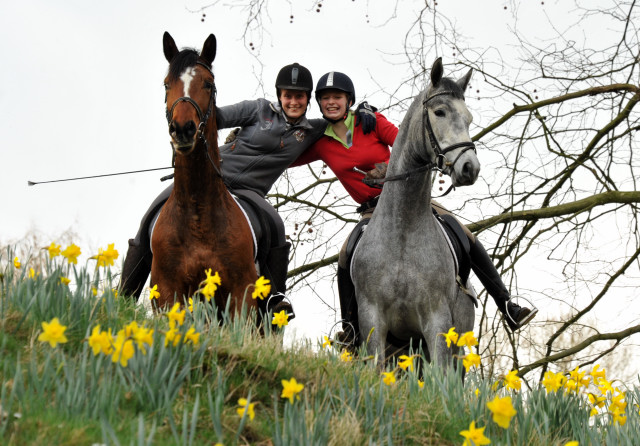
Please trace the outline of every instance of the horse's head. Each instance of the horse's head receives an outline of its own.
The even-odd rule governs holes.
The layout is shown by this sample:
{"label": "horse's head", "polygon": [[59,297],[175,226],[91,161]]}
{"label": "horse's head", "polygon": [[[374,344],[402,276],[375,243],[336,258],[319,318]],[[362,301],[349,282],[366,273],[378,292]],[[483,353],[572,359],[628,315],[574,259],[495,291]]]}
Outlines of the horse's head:
{"label": "horse's head", "polygon": [[473,117],[466,106],[464,99],[464,93],[471,77],[472,69],[458,81],[443,77],[443,67],[441,58],[437,58],[431,69],[431,84],[422,97],[423,103],[423,130],[426,134],[434,153],[433,154],[440,169],[451,177],[453,186],[461,186],[473,184],[478,177],[480,166],[469,132],[469,127]]}
{"label": "horse's head", "polygon": [[204,138],[204,129],[208,120],[213,119],[211,126],[215,128],[215,96],[216,90],[211,66],[216,54],[216,37],[211,33],[205,42],[201,54],[192,49],[178,50],[174,40],[169,33],[165,32],[163,38],[164,55],[169,63],[169,70],[164,82],[166,93],[166,114],[173,146],[176,154],[188,154],[193,150],[199,138]]}

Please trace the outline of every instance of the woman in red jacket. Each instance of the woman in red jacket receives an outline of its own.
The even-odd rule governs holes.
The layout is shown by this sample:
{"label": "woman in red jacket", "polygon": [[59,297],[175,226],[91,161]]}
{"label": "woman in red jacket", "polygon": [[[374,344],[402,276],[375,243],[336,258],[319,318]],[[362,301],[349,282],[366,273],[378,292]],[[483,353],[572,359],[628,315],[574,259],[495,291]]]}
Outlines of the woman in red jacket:
{"label": "woman in red jacket", "polygon": [[[323,116],[329,123],[323,136],[300,156],[291,166],[296,166],[306,164],[316,160],[322,160],[327,164],[354,200],[361,205],[356,209],[361,215],[361,219],[370,219],[382,189],[371,187],[362,182],[364,172],[369,177],[383,177],[390,157],[390,148],[393,144],[399,130],[381,114],[376,112],[376,126],[373,132],[365,134],[360,126],[354,126],[354,113],[349,109],[355,102],[355,90],[352,80],[346,75],[339,72],[329,72],[320,78],[316,87],[315,95]],[[532,310],[518,305],[510,299],[510,295],[485,249],[469,230],[461,224],[470,241],[471,267],[488,292],[494,299],[512,331],[516,331],[530,321],[537,314],[537,309]],[[338,284],[343,322],[343,339],[347,338],[356,343],[358,334],[357,306],[347,265],[346,242],[340,252],[338,271]],[[449,212],[436,203],[432,203],[435,210],[441,214]],[[355,337],[350,333],[352,326],[355,330]]]}

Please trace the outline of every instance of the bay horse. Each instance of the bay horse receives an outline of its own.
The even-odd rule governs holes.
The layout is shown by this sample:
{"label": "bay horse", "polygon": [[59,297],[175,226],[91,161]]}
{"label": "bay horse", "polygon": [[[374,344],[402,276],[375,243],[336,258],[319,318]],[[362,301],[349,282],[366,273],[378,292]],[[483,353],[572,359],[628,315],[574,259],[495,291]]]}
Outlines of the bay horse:
{"label": "bay horse", "polygon": [[430,74],[431,84],[415,98],[400,126],[393,148],[382,192],[372,217],[353,256],[352,275],[355,287],[361,339],[366,340],[369,335],[367,349],[369,354],[378,356],[378,365],[382,367],[387,356],[391,351],[387,338],[416,346],[421,342],[427,358],[445,367],[449,366],[457,349],[447,347],[444,337],[439,335],[455,325],[458,334],[473,330],[474,319],[474,301],[462,291],[456,280],[455,261],[431,208],[432,170],[437,168],[450,175],[454,186],[471,185],[477,180],[480,165],[468,131],[472,117],[464,102],[464,92],[470,80],[471,70],[458,81],[443,77],[443,62],[438,58],[433,64]]}
{"label": "bay horse", "polygon": [[[151,268],[151,286],[156,285],[160,296],[157,300],[158,307],[164,307],[197,291],[205,277],[205,270],[211,269],[211,274],[219,273],[221,284],[214,297],[218,309],[224,309],[231,295],[230,310],[234,316],[239,312],[248,287],[257,281],[253,252],[254,248],[252,234],[243,212],[224,184],[220,166],[221,162],[217,140],[216,111],[216,88],[211,67],[216,54],[216,37],[211,33],[204,43],[201,53],[191,49],[179,51],[171,35],[165,31],[163,38],[164,55],[169,63],[168,73],[164,81],[166,93],[166,113],[174,160],[174,186],[155,223],[151,241],[153,256]],[[255,300],[249,298],[244,300],[249,309],[257,307]]]}

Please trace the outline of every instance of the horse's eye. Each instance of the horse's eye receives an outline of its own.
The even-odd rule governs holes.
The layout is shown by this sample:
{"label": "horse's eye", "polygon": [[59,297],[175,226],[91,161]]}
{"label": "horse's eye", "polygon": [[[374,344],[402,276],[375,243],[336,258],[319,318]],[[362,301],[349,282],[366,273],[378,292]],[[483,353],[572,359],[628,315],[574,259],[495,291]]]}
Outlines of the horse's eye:
{"label": "horse's eye", "polygon": [[165,91],[168,91],[169,89],[169,85],[166,83],[163,84],[164,86]]}
{"label": "horse's eye", "polygon": [[212,82],[206,81],[205,80],[204,87],[205,89],[209,90],[213,89],[214,84]]}
{"label": "horse's eye", "polygon": [[446,114],[444,110],[440,109],[434,111],[434,114],[439,117],[445,117]]}

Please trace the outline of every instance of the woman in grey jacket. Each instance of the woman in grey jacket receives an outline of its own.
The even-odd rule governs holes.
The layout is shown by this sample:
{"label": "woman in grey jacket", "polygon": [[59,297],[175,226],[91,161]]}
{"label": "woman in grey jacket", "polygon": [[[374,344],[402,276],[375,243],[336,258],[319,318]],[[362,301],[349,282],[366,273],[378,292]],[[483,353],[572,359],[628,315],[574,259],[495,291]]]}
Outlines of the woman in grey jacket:
{"label": "woman in grey jacket", "polygon": [[[249,213],[253,213],[260,219],[268,221],[268,228],[256,228],[256,237],[259,248],[258,257],[261,269],[260,273],[271,281],[272,295],[268,301],[262,303],[261,310],[287,311],[293,317],[292,307],[284,298],[290,244],[286,240],[283,221],[265,197],[269,190],[285,169],[325,133],[326,123],[324,119],[307,119],[306,114],[313,87],[311,72],[303,66],[296,63],[281,68],[275,83],[278,101],[270,102],[264,98],[216,108],[217,129],[242,127],[234,141],[220,147],[222,173],[226,184],[232,194],[250,203]],[[123,267],[120,285],[121,293],[138,298],[147,280],[151,266],[150,236],[154,221],[172,191],[172,184],[158,196],[144,216],[136,237],[129,240],[129,246]],[[362,109],[360,120],[365,131],[375,128],[375,121],[366,109]]]}

